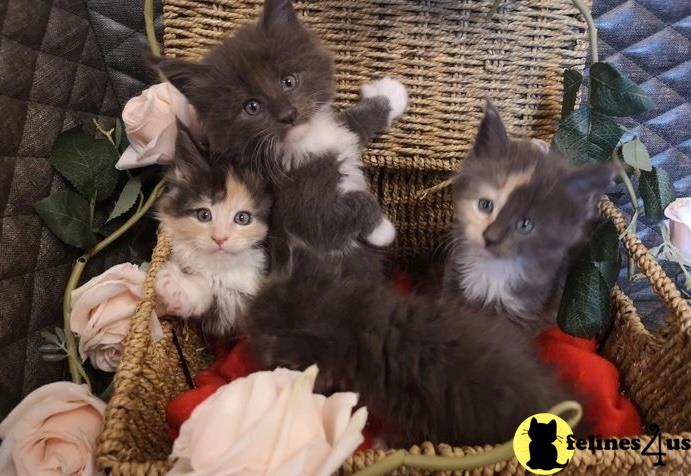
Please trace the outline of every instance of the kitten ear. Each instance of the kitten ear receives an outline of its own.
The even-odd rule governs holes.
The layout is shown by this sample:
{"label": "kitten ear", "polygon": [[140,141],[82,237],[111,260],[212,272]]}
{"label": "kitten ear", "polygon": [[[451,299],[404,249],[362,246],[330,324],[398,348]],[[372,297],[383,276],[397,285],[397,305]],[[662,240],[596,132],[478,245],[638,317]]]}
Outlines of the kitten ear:
{"label": "kitten ear", "polygon": [[552,419],[548,424],[548,429],[551,431],[549,432],[553,431],[556,432],[557,424],[556,420]]}
{"label": "kitten ear", "polygon": [[152,65],[163,77],[177,88],[183,95],[188,96],[195,81],[206,75],[209,69],[209,65],[174,58],[158,57],[151,57],[150,61]]}
{"label": "kitten ear", "polygon": [[175,157],[171,165],[171,169],[167,175],[170,182],[187,183],[194,179],[196,171],[200,170],[205,171],[210,171],[211,167],[204,148],[194,137],[186,126],[178,120],[177,122],[178,132],[176,142]]}
{"label": "kitten ear", "polygon": [[533,417],[531,421],[530,426],[532,427],[538,423],[535,417]]}
{"label": "kitten ear", "polygon": [[261,25],[264,31],[268,32],[274,27],[280,25],[286,25],[298,23],[296,14],[293,8],[292,1],[288,0],[265,0],[261,20]]}
{"label": "kitten ear", "polygon": [[615,166],[609,163],[599,163],[597,164],[580,167],[571,172],[566,178],[565,185],[568,191],[575,196],[581,198],[598,197],[603,194],[614,178],[616,174],[617,170]]}
{"label": "kitten ear", "polygon": [[510,140],[503,122],[499,113],[492,103],[488,100],[486,103],[484,116],[480,124],[472,152],[474,157],[503,157],[508,155],[510,148]]}

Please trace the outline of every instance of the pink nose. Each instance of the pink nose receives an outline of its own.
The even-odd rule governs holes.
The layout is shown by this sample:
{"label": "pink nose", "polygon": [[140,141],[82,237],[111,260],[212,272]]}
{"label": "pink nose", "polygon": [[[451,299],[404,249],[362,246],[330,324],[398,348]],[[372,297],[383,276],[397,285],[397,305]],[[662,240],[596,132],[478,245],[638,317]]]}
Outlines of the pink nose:
{"label": "pink nose", "polygon": [[225,241],[227,241],[228,237],[221,237],[213,236],[212,239],[219,247],[222,246]]}

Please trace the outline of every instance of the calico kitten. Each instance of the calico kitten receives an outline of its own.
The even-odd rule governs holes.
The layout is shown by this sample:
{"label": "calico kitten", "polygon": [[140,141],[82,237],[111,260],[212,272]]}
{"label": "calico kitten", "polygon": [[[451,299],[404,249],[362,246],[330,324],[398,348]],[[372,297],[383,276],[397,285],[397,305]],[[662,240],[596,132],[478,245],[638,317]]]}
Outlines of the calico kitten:
{"label": "calico kitten", "polygon": [[272,261],[274,270],[290,266],[292,248],[298,244],[311,246],[333,259],[342,261],[347,273],[369,272],[378,268],[378,253],[371,248],[389,245],[395,239],[395,229],[369,191],[361,166],[360,149],[407,108],[407,93],[402,84],[388,77],[365,84],[362,89],[363,99],[355,106],[338,114],[331,108],[335,92],[333,62],[330,54],[300,22],[289,0],[266,0],[261,19],[239,29],[198,63],[169,58],[159,60],[157,67],[193,104],[207,132],[212,155],[233,156],[235,167],[252,169],[271,180],[275,197],[275,219],[271,225]]}
{"label": "calico kitten", "polygon": [[519,423],[532,414],[546,411],[556,403],[570,398],[550,369],[538,360],[531,340],[523,335],[516,336],[503,315],[492,309],[472,310],[455,301],[442,302],[428,298],[402,296],[386,285],[351,279],[344,280],[305,247],[302,251],[300,277],[272,277],[250,306],[248,338],[259,362],[268,368],[280,366],[301,370],[316,362],[320,370],[316,390],[326,393],[345,390],[360,393],[360,403],[385,422],[385,442],[396,447],[418,444],[423,441],[444,442],[456,445],[493,444],[510,439]]}
{"label": "calico kitten", "polygon": [[453,233],[453,245],[446,264],[444,294],[449,297],[463,297],[471,304],[490,307],[525,325],[554,322],[564,271],[568,264],[569,251],[585,237],[589,221],[596,217],[596,203],[612,180],[615,169],[605,164],[575,168],[562,156],[551,153],[544,143],[526,140],[511,140],[496,109],[488,103],[471,153],[454,182],[455,213],[457,224]]}
{"label": "calico kitten", "polygon": [[175,160],[166,173],[167,190],[158,203],[158,215],[163,229],[171,242],[171,257],[158,273],[156,280],[156,292],[172,314],[182,317],[201,317],[204,334],[216,338],[228,337],[233,334],[249,300],[257,292],[267,267],[267,258],[263,243],[267,234],[271,199],[264,183],[251,173],[240,173],[228,165],[211,165],[206,155],[182,126],[178,134]]}

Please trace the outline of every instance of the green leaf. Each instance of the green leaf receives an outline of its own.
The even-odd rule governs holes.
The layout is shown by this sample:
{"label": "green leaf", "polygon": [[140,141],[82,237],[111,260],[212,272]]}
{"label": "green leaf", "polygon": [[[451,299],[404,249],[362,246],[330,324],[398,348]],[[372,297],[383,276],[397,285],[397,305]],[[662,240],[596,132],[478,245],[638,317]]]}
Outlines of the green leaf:
{"label": "green leaf", "polygon": [[40,335],[42,336],[44,340],[59,347],[60,346],[60,342],[56,335],[50,332],[51,331],[43,330],[45,331],[41,331]]}
{"label": "green leaf", "polygon": [[624,161],[632,167],[649,172],[652,171],[652,165],[649,154],[647,149],[638,136],[637,136],[631,141],[627,142],[622,145],[622,154]]}
{"label": "green leaf", "polygon": [[630,116],[644,112],[654,107],[654,102],[643,90],[620,72],[612,64],[601,62],[591,65],[590,76],[590,103],[594,109],[602,113],[613,116]]}
{"label": "green leaf", "polygon": [[72,191],[67,190],[55,193],[35,203],[34,208],[46,225],[59,239],[68,244],[86,250],[96,244],[96,238],[92,232],[92,228],[90,220],[90,205],[87,201]]}
{"label": "green leaf", "polygon": [[607,328],[611,321],[611,314],[610,297],[611,289],[598,268],[592,262],[581,260],[575,263],[567,277],[557,319],[558,326],[565,332],[572,335],[585,338],[592,338]]}
{"label": "green leaf", "polygon": [[132,176],[124,186],[116,203],[106,222],[109,222],[127,212],[134,206],[142,186],[140,176]]}
{"label": "green leaf", "polygon": [[582,257],[582,259],[592,262],[599,271],[605,281],[610,289],[615,285],[618,277],[621,266],[621,256],[619,250],[619,246],[618,231],[612,222],[608,220],[599,223],[592,232],[590,240],[588,244],[587,255]]}
{"label": "green leaf", "polygon": [[610,118],[592,110],[586,106],[582,106],[579,110],[573,112],[562,121],[558,130],[553,139],[553,144],[557,150],[577,164],[582,164],[609,160],[624,131],[619,125]]}
{"label": "green leaf", "polygon": [[646,216],[653,220],[659,221],[664,218],[664,209],[677,197],[671,179],[665,170],[653,166],[651,172],[642,171],[639,184],[639,191],[644,203]]}
{"label": "green leaf", "polygon": [[38,347],[40,348],[38,349],[40,353],[55,353],[59,351],[61,351],[61,347],[55,344],[49,344],[44,344]]}
{"label": "green leaf", "polygon": [[64,330],[60,327],[55,326],[57,327],[53,328],[55,329],[55,334],[61,342],[65,343],[66,342]]}
{"label": "green leaf", "polygon": [[566,69],[563,73],[563,98],[561,114],[561,118],[563,119],[573,112],[576,103],[577,95],[583,80],[583,76],[577,71],[573,69]]}
{"label": "green leaf", "polygon": [[50,158],[52,164],[77,190],[83,197],[88,198],[95,196],[97,200],[103,200],[109,198],[113,193],[117,184],[119,172],[114,168],[119,156],[117,150],[106,140],[98,140],[85,133],[81,128],[77,127],[64,132],[58,136],[51,151]]}
{"label": "green leaf", "polygon": [[618,232],[614,224],[609,220],[603,220],[597,224],[591,233],[588,245],[588,252],[587,259],[591,261],[617,261],[620,257]]}

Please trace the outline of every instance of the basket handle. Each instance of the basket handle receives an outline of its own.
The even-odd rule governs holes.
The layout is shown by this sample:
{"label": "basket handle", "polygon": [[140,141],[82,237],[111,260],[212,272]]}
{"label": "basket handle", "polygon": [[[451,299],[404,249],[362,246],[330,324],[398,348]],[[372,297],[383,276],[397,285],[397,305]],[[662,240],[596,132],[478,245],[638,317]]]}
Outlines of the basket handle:
{"label": "basket handle", "polygon": [[622,241],[629,254],[635,261],[642,274],[646,276],[656,293],[671,312],[666,319],[664,325],[655,333],[664,337],[673,335],[677,333],[691,322],[691,309],[674,283],[651,254],[647,248],[633,232],[627,231],[628,221],[622,213],[609,198],[603,197],[599,203],[599,209],[602,216],[612,221],[619,233],[625,233]]}
{"label": "basket handle", "polygon": [[142,290],[142,297],[132,318],[125,342],[123,354],[114,379],[112,396],[107,405],[105,419],[105,425],[98,439],[97,450],[97,458],[101,467],[112,467],[111,441],[118,441],[122,439],[123,428],[117,423],[127,419],[127,413],[132,404],[128,396],[131,392],[131,388],[137,386],[139,378],[143,371],[143,363],[151,342],[149,327],[150,316],[154,308],[156,275],[161,266],[167,260],[170,253],[170,243],[165,235],[159,229],[157,243],[153,251],[150,265],[147,271]]}
{"label": "basket handle", "polygon": [[[419,455],[410,454],[404,450],[395,451],[377,462],[357,472],[354,476],[384,476],[403,466],[410,468],[432,471],[453,471],[470,470],[488,467],[514,459],[513,439],[489,449],[484,449],[478,453],[461,456]],[[547,411],[548,413],[559,416],[565,419],[571,428],[575,427],[581,420],[583,413],[582,405],[575,401],[563,401]]]}

